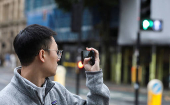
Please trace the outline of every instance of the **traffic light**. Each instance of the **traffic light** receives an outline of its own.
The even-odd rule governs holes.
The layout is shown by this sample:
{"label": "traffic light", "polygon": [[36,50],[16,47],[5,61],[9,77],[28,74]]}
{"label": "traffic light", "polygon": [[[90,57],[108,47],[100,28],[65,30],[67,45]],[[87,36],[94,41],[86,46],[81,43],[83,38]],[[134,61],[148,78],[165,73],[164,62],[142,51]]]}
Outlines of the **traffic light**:
{"label": "traffic light", "polygon": [[151,20],[145,19],[143,20],[142,21],[142,27],[145,31],[146,30],[150,28],[153,27],[153,21]]}
{"label": "traffic light", "polygon": [[73,3],[71,13],[71,31],[74,32],[80,32],[81,31],[82,21],[83,6],[83,4],[82,0],[79,0],[81,1],[77,3]]}
{"label": "traffic light", "polygon": [[151,0],[141,0],[140,8],[141,6],[140,11],[140,29],[143,30],[147,30],[158,31],[162,31],[162,20],[152,19],[150,18],[151,10]]}
{"label": "traffic light", "polygon": [[76,71],[76,92],[77,96],[79,93],[79,89],[80,85],[79,87],[80,82],[79,84],[80,80],[80,72],[83,68],[84,67],[81,61],[79,61],[78,64],[78,69]]}
{"label": "traffic light", "polygon": [[154,19],[156,20],[150,19],[143,19],[142,21],[141,19],[140,28],[142,30],[147,30],[158,31],[162,31],[162,20],[158,20]]}
{"label": "traffic light", "polygon": [[140,8],[141,6],[140,11],[140,17],[142,20],[145,19],[150,18],[151,10],[151,0],[141,0],[141,3]]}
{"label": "traffic light", "polygon": [[81,69],[84,67],[81,61],[79,61],[78,64],[78,68]]}
{"label": "traffic light", "polygon": [[140,10],[140,29],[142,30],[146,30],[151,28],[153,24],[153,22],[154,21],[150,20],[151,6],[151,0],[141,0],[140,7],[141,7]]}

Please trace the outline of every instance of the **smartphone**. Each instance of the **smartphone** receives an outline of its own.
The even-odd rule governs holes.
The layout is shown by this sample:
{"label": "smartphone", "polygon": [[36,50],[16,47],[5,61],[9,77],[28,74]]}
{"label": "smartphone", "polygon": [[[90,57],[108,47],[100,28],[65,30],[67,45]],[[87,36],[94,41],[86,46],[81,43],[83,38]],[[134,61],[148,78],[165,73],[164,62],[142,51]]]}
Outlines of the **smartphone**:
{"label": "smartphone", "polygon": [[85,58],[89,58],[90,57],[91,58],[89,62],[90,65],[94,65],[95,63],[95,52],[93,50],[89,51],[84,50],[82,51],[81,52],[81,60],[83,64]]}

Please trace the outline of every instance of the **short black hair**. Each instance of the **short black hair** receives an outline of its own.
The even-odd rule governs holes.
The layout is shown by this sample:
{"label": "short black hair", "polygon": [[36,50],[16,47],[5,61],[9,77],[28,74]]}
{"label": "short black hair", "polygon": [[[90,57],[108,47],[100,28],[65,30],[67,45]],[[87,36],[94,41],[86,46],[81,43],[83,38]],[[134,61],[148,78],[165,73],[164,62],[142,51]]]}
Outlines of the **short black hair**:
{"label": "short black hair", "polygon": [[15,52],[17,55],[20,61],[22,66],[27,66],[32,63],[35,58],[35,57],[39,52],[42,49],[49,49],[49,48],[51,44],[52,40],[51,38],[55,35],[56,35],[56,33],[50,29],[44,26],[38,25],[39,24],[35,24],[27,26],[24,30],[20,31],[18,35],[15,38],[13,42],[13,44]]}

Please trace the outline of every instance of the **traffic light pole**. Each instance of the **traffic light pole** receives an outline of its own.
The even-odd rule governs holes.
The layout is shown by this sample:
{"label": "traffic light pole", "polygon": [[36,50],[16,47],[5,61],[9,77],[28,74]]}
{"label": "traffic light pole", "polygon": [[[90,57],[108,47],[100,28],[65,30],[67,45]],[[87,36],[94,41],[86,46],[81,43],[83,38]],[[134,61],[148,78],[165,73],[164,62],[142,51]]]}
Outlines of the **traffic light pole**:
{"label": "traffic light pole", "polygon": [[76,94],[79,95],[79,90],[80,84],[79,86],[80,78],[80,72],[79,68],[77,68],[76,75]]}
{"label": "traffic light pole", "polygon": [[135,105],[138,105],[138,101],[139,91],[139,87],[138,74],[140,62],[139,56],[140,42],[140,31],[139,31],[137,36],[137,40],[135,52],[137,64],[136,67],[136,81],[134,85],[135,91]]}
{"label": "traffic light pole", "polygon": [[[75,14],[74,15],[74,20],[73,18],[74,22],[74,27],[76,32],[78,32],[78,37],[77,41],[78,47],[77,56],[79,56],[81,51],[81,43],[82,39],[81,41],[82,37],[81,39],[82,35],[81,29],[82,25],[82,21],[83,7],[83,1],[85,0],[77,0],[79,1],[75,6],[74,10]],[[76,71],[76,94],[78,95],[79,94],[80,82],[80,68],[77,68]],[[77,61],[79,61],[78,59]],[[78,20],[80,21],[77,21]]]}
{"label": "traffic light pole", "polygon": [[[80,86],[79,82],[80,84],[80,68],[78,66],[76,73],[76,94],[79,95],[79,90]],[[78,37],[78,51],[77,50],[78,54],[77,53],[78,57],[80,55],[80,51],[79,50],[81,50],[81,38],[82,34],[80,29]]]}

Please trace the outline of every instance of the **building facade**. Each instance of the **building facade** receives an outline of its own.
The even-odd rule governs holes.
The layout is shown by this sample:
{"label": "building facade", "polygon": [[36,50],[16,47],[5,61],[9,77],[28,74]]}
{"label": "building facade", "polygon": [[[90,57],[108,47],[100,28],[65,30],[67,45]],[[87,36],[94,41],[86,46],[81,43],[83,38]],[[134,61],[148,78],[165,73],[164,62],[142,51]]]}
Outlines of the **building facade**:
{"label": "building facade", "polygon": [[3,59],[5,58],[5,54],[10,53],[14,53],[13,45],[13,41],[18,32],[26,26],[26,20],[24,14],[24,1],[26,0],[0,0],[0,55],[1,59]]}

